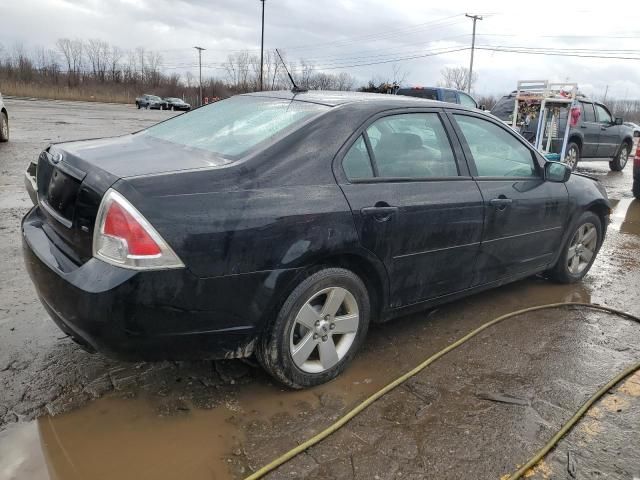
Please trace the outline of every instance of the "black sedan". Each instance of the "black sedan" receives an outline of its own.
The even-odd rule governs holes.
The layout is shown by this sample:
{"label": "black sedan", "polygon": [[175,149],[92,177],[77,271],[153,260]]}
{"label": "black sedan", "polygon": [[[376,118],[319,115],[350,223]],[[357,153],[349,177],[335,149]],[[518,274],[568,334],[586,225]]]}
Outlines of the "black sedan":
{"label": "black sedan", "polygon": [[588,272],[603,241],[611,211],[605,190],[596,180],[571,172],[564,164],[546,161],[529,143],[491,115],[456,105],[400,96],[325,92],[301,93],[273,92],[237,96],[190,112],[128,136],[54,144],[38,158],[37,177],[26,183],[37,187],[37,204],[22,220],[25,263],[44,306],[59,327],[87,349],[129,359],[236,358],[255,355],[276,379],[296,389],[330,381],[346,367],[364,340],[369,325],[536,274],[562,282],[577,282]]}
{"label": "black sedan", "polygon": [[166,108],[170,110],[187,111],[191,110],[191,105],[185,102],[181,99],[176,97],[167,97],[162,99],[165,102]]}

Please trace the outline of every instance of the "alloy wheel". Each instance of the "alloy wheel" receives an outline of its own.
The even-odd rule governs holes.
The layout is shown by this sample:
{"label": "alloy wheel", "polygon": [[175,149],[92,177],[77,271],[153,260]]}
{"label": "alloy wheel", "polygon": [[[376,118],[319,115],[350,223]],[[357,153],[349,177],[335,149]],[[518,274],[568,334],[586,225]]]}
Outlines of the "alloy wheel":
{"label": "alloy wheel", "polygon": [[587,268],[596,252],[598,236],[596,227],[591,223],[585,223],[578,228],[572,239],[568,250],[567,259],[567,267],[569,272],[573,275],[579,275]]}
{"label": "alloy wheel", "polygon": [[358,331],[359,321],[359,310],[357,302],[353,294],[343,287],[328,287],[314,294],[302,307],[296,316],[290,335],[289,347],[291,356],[296,366],[301,370],[307,373],[321,373],[334,367],[349,352]]}
{"label": "alloy wheel", "polygon": [[566,163],[568,167],[569,166],[571,170],[574,170],[577,164],[578,157],[578,153],[577,148],[573,147],[571,147],[565,156],[564,163]]}
{"label": "alloy wheel", "polygon": [[619,157],[620,170],[621,169],[625,167],[628,160],[629,155],[629,151],[627,145],[623,145],[620,152]]}

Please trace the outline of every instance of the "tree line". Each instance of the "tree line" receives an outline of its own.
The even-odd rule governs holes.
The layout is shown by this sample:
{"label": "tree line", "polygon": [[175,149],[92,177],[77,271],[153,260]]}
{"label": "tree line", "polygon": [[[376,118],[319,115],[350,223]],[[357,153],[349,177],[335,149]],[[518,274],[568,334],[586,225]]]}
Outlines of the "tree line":
{"label": "tree line", "polygon": [[[195,105],[199,103],[199,79],[190,71],[183,73],[173,72],[167,73],[161,53],[141,47],[127,50],[99,39],[88,40],[61,38],[56,41],[55,48],[38,47],[34,49],[28,49],[19,44],[7,49],[0,44],[0,91],[6,94],[50,98],[134,103],[135,97],[143,93],[180,97]],[[224,98],[234,94],[260,90],[260,57],[247,51],[241,51],[229,55],[220,66],[215,67],[219,75],[204,75],[202,80],[203,96]],[[287,62],[286,54],[282,52],[285,61],[298,85],[310,89],[351,90],[355,84],[355,78],[344,72],[336,74],[318,71],[314,66],[303,59],[296,62]],[[262,90],[291,89],[289,78],[275,51],[265,50]]]}
{"label": "tree line", "polygon": [[[9,95],[64,99],[133,103],[136,96],[145,93],[179,97],[194,105],[199,103],[199,79],[190,71],[180,74],[165,66],[161,53],[141,47],[124,49],[100,39],[79,39],[59,38],[52,48],[40,47],[29,49],[18,43],[7,49],[0,43],[0,92]],[[284,61],[298,85],[307,89],[340,90],[354,90],[384,93],[391,91],[393,86],[403,84],[409,74],[398,65],[392,65],[390,76],[377,75],[364,85],[357,85],[356,78],[347,72],[331,73],[320,71],[304,59],[289,62],[286,52],[281,52]],[[246,50],[232,53],[222,62],[214,66],[217,75],[204,75],[202,83],[203,96],[223,98],[236,94],[260,90],[260,56]],[[290,89],[291,85],[287,73],[275,51],[267,49],[264,55],[262,82],[262,90]],[[440,72],[439,86],[467,90],[470,81],[467,67],[445,67]],[[640,122],[640,100],[598,99],[604,100],[616,116],[621,116],[627,121]],[[475,95],[478,102],[489,110],[500,98],[492,95]],[[477,79],[475,72],[471,81],[472,91]],[[205,72],[208,66],[205,61]]]}

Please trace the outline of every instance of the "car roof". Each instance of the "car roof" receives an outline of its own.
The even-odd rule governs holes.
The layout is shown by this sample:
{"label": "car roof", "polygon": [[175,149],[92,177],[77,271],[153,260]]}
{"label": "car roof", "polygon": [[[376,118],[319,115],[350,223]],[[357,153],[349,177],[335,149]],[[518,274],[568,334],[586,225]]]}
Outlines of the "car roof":
{"label": "car roof", "polygon": [[413,106],[422,107],[445,107],[443,106],[459,107],[459,105],[414,97],[399,95],[372,93],[341,91],[330,91],[316,90],[299,93],[295,93],[286,91],[278,91],[260,92],[244,94],[244,96],[254,96],[292,100],[321,104],[333,107],[335,106],[353,103],[362,103],[377,104],[391,107],[396,106],[400,108]]}

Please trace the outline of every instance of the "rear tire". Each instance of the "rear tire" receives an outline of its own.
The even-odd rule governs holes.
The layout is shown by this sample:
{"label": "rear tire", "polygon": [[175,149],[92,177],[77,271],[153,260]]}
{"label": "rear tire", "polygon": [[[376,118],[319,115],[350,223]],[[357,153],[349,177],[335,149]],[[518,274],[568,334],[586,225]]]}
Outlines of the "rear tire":
{"label": "rear tire", "polygon": [[569,142],[568,144],[563,162],[568,165],[573,172],[576,168],[580,159],[580,149],[577,143],[573,142]]}
{"label": "rear tire", "polygon": [[613,171],[622,171],[628,162],[628,158],[630,153],[630,148],[627,143],[623,143],[620,148],[618,153],[614,159],[609,162],[610,169]]}
{"label": "rear tire", "polygon": [[325,268],[304,279],[288,297],[279,312],[274,323],[264,334],[257,351],[257,357],[263,368],[277,380],[290,388],[301,389],[325,383],[333,379],[343,371],[358,351],[367,333],[370,316],[370,302],[367,290],[361,279],[352,272],[341,268]]}
{"label": "rear tire", "polygon": [[580,281],[588,272],[594,262],[603,240],[603,232],[601,218],[590,210],[583,213],[574,225],[560,256],[555,266],[547,272],[547,277],[560,283],[574,283]]}
{"label": "rear tire", "polygon": [[7,115],[3,112],[0,112],[0,142],[8,142],[9,140],[9,126],[8,119]]}

